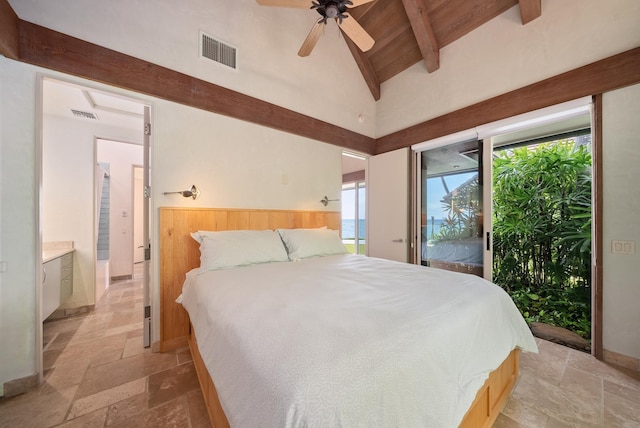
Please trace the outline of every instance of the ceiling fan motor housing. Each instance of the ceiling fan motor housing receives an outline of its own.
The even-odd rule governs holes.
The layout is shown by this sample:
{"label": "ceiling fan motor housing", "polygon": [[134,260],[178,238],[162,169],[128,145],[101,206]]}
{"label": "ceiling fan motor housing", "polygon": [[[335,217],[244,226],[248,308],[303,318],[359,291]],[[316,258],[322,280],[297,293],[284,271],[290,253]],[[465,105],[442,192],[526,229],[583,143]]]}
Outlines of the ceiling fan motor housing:
{"label": "ceiling fan motor housing", "polygon": [[323,17],[323,21],[326,25],[326,20],[330,18],[335,19],[339,19],[341,23],[341,21],[348,16],[343,15],[347,9],[347,5],[352,5],[352,2],[349,0],[340,0],[336,1],[332,0],[319,0],[319,3],[313,2],[312,9],[316,9],[316,11]]}

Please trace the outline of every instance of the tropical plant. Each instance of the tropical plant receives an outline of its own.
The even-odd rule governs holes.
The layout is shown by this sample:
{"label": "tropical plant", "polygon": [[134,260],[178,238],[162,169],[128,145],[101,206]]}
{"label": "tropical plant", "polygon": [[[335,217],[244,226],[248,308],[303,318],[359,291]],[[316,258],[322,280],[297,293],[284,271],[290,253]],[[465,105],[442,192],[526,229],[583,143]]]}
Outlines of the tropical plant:
{"label": "tropical plant", "polygon": [[588,338],[590,334],[590,295],[591,279],[590,268],[591,246],[591,153],[584,145],[577,146],[573,140],[562,140],[533,147],[524,147],[497,152],[493,164],[493,213],[494,281],[508,291],[527,320],[543,322],[567,328]]}

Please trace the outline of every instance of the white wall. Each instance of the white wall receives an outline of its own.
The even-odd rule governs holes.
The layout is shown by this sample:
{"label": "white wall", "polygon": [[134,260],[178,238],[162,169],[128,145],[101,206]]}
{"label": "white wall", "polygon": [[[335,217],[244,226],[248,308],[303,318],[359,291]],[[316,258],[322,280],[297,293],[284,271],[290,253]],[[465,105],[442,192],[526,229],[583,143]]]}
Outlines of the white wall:
{"label": "white wall", "polygon": [[29,376],[35,373],[37,316],[36,309],[36,232],[35,225],[37,213],[36,192],[36,172],[37,159],[35,151],[35,102],[36,84],[34,71],[24,72],[30,68],[0,56],[0,166],[1,184],[0,195],[1,207],[0,242],[2,261],[6,263],[7,270],[1,273],[0,306],[0,394],[4,382]]}
{"label": "white wall", "polygon": [[[152,8],[148,2],[118,0],[92,3],[81,0],[33,0],[29,1],[9,0],[16,13],[22,19],[220,85],[372,137],[374,130],[375,103],[357,66],[336,26],[330,22],[311,55],[305,58],[298,57],[297,52],[318,17],[317,13],[311,10],[260,6],[253,0],[214,1],[208,0],[190,0],[187,4],[169,0],[154,0]],[[235,70],[198,57],[199,29],[238,48],[238,68]],[[361,114],[365,121],[358,120]]]}
{"label": "white wall", "polygon": [[[133,165],[143,165],[143,146],[105,140],[98,140],[97,162],[105,162],[110,164],[110,270],[110,277],[132,276],[133,272],[133,180]],[[141,120],[141,130],[143,125]]]}
{"label": "white wall", "polygon": [[[341,190],[341,148],[188,107],[157,100],[153,105],[153,119],[152,142],[153,158],[151,163],[152,179],[152,197],[154,224],[158,221],[158,207],[165,206],[318,210],[336,210],[340,208],[330,206],[325,208],[319,201],[325,195],[339,195]],[[162,195],[163,192],[187,189],[194,184],[200,188],[201,194],[197,200],[176,195]],[[159,271],[157,262],[154,267],[152,302],[154,308],[159,308],[159,291],[157,285]],[[152,260],[159,260],[158,229],[154,226],[152,240]],[[152,313],[154,327],[153,336],[156,341],[159,337],[159,309]]]}
{"label": "white wall", "polygon": [[[72,296],[63,303],[61,308],[71,308],[95,304],[95,223],[94,216],[95,206],[94,197],[95,138],[99,137],[142,142],[142,120],[138,131],[110,126],[106,126],[96,121],[46,115],[43,120],[42,201],[42,242],[55,241],[74,241],[74,283]],[[48,93],[45,85],[44,96]]]}
{"label": "white wall", "polygon": [[624,51],[640,46],[640,2],[636,0],[542,0],[542,16],[523,26],[520,19],[519,7],[515,6],[464,37],[443,48],[440,53],[441,68],[432,74],[427,73],[423,62],[419,63],[383,84],[376,112],[376,136],[380,137],[404,128],[576,68]]}
{"label": "white wall", "polygon": [[[604,284],[603,291],[603,347],[608,350],[640,359],[640,189],[637,184],[640,179],[640,84],[605,94],[603,98],[603,199],[604,211],[603,240],[604,244],[603,265]],[[620,240],[635,241],[636,253],[632,255],[612,254],[611,247],[611,240]]]}
{"label": "white wall", "polygon": [[[326,209],[318,201],[325,195],[339,195],[341,187],[341,148],[161,100],[149,98],[143,101],[151,105],[153,118],[151,171],[153,242],[158,242],[157,215],[159,206],[247,207],[281,209]],[[37,243],[36,178],[38,169],[36,143],[36,72],[128,96],[136,94],[51,72],[0,57],[0,102],[1,182],[1,252],[10,269],[1,275],[0,304],[0,341],[0,386],[5,382],[33,374],[36,369],[36,356],[40,346],[36,346],[36,265]],[[60,142],[83,142],[82,150],[92,160],[93,136],[101,133],[94,129],[74,128],[73,135],[63,136],[64,130],[55,126],[56,119],[47,125],[49,137]],[[158,245],[152,245],[153,280],[151,289],[154,321],[153,341],[159,340]],[[187,188],[194,184],[199,185],[203,195],[196,201],[177,195],[161,195],[165,191]],[[81,228],[92,231],[93,199],[89,196],[86,208],[80,207],[75,221],[88,223]],[[93,171],[87,171],[87,189],[82,185],[78,191],[92,193]],[[68,240],[69,233],[61,233],[62,238],[51,235],[51,240]],[[92,290],[84,286],[83,298],[90,298]],[[132,140],[119,135],[115,139]]]}

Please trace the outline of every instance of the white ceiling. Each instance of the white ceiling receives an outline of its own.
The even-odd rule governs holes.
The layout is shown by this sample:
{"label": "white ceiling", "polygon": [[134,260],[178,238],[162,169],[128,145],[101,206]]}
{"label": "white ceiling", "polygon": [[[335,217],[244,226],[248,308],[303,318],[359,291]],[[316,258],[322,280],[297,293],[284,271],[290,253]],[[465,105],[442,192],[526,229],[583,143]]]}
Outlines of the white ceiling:
{"label": "white ceiling", "polygon": [[79,121],[89,121],[96,120],[83,117],[76,117],[71,111],[75,110],[94,114],[101,125],[119,127],[129,129],[143,129],[143,122],[144,104],[125,98],[99,91],[51,79],[45,79],[43,86],[43,114],[66,118]]}
{"label": "white ceiling", "polygon": [[350,156],[343,154],[342,159],[342,174],[346,174],[358,171],[364,170],[367,162],[365,159],[360,159]]}

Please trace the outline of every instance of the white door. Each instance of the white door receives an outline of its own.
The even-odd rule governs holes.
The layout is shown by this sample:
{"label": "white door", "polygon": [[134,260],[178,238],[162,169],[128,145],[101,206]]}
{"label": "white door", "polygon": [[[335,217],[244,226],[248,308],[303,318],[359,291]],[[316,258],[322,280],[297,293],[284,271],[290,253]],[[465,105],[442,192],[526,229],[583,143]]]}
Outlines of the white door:
{"label": "white door", "polygon": [[367,228],[367,254],[370,256],[405,262],[409,260],[409,163],[409,149],[407,148],[370,157],[368,161],[367,194],[367,213],[368,217]]}
{"label": "white door", "polygon": [[144,139],[143,172],[143,238],[144,253],[143,270],[143,302],[144,308],[143,337],[144,347],[150,347],[151,343],[151,322],[150,273],[151,255],[150,230],[150,144],[151,129],[150,107],[145,105],[144,110]]}
{"label": "white door", "polygon": [[144,262],[145,249],[144,244],[144,213],[143,204],[145,203],[144,192],[144,167],[135,165],[133,169],[133,246],[134,264],[138,264]]}

